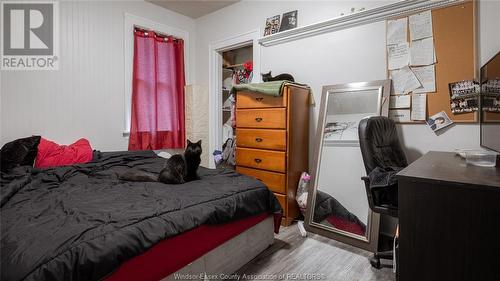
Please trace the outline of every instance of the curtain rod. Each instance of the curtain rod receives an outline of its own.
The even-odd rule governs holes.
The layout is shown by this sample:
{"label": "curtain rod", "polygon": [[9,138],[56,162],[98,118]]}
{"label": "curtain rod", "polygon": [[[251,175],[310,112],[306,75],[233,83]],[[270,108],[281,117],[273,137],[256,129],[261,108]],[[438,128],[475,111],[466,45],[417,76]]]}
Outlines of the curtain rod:
{"label": "curtain rod", "polygon": [[146,32],[152,32],[165,37],[171,37],[175,40],[183,39],[171,35],[160,32],[149,28],[145,28],[138,25],[134,25],[134,29],[138,29],[143,31]]}

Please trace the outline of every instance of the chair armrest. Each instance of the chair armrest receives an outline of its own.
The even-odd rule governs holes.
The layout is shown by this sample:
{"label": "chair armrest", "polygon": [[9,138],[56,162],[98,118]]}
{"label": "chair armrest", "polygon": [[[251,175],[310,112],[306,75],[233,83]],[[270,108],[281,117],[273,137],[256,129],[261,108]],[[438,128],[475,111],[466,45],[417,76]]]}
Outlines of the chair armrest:
{"label": "chair armrest", "polygon": [[375,208],[373,198],[370,187],[370,180],[368,176],[363,176],[360,178],[364,181],[365,185],[365,188],[368,201],[370,209],[373,211],[375,211]]}

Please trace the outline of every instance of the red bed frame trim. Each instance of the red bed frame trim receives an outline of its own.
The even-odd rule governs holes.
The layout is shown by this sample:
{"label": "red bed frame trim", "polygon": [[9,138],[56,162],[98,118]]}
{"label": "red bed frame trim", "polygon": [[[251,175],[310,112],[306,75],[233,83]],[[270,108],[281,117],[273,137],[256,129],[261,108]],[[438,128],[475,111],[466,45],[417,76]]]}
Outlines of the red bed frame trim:
{"label": "red bed frame trim", "polygon": [[[159,280],[166,277],[182,268],[217,247],[267,218],[269,213],[262,214],[221,225],[202,225],[196,228],[162,241],[155,245],[144,253],[133,258],[125,262],[114,272],[104,280],[109,281],[133,280],[154,281]],[[281,223],[281,214],[274,214],[274,230],[277,234]]]}

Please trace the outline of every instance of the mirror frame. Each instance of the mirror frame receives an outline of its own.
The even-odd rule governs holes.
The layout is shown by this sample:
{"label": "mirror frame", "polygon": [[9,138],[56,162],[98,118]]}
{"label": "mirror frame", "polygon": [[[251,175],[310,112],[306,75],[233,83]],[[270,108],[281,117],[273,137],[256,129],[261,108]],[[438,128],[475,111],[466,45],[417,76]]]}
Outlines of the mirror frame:
{"label": "mirror frame", "polygon": [[[367,231],[365,237],[341,230],[328,227],[313,221],[314,209],[318,182],[317,178],[319,173],[321,158],[322,146],[324,142],[324,129],[326,118],[328,96],[331,91],[342,91],[351,92],[378,89],[380,97],[378,111],[379,115],[388,116],[389,106],[389,98],[391,90],[391,79],[367,82],[351,83],[344,84],[323,86],[321,103],[317,127],[313,158],[313,166],[311,176],[311,181],[309,186],[305,222],[305,227],[307,231],[321,235],[372,252],[376,252],[378,247],[378,239],[380,220],[380,215],[374,212],[369,209],[368,214]],[[359,145],[359,141],[349,142],[341,145]],[[363,198],[367,201],[367,196]]]}
{"label": "mirror frame", "polygon": [[491,114],[491,112],[486,114],[483,110],[483,102],[484,98],[483,89],[483,84],[486,78],[485,71],[487,72],[488,65],[497,59],[500,59],[500,52],[497,52],[494,56],[489,59],[485,64],[481,66],[480,71],[479,79],[480,85],[480,93],[478,98],[479,100],[479,112],[480,142],[480,146],[489,150],[498,151],[498,147],[494,147],[490,143],[486,143],[484,139],[484,130],[486,125],[496,124],[500,123],[499,121],[495,120],[485,120],[486,116]]}

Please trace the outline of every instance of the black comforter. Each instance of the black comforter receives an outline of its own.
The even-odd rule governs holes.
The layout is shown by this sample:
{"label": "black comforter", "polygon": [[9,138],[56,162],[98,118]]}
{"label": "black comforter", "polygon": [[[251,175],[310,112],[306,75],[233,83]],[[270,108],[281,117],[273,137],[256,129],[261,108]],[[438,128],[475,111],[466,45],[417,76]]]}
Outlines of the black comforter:
{"label": "black comforter", "polygon": [[204,224],[217,224],[262,213],[279,211],[280,207],[274,195],[259,181],[232,171],[211,170],[200,167],[199,172],[201,179],[180,185],[170,185],[154,182],[121,182],[116,176],[133,167],[156,173],[160,171],[166,159],[158,158],[152,151],[102,153],[91,163],[38,171],[30,167],[18,167],[8,174],[1,174],[1,280],[98,280],[113,272],[123,262],[145,251],[159,241]]}

